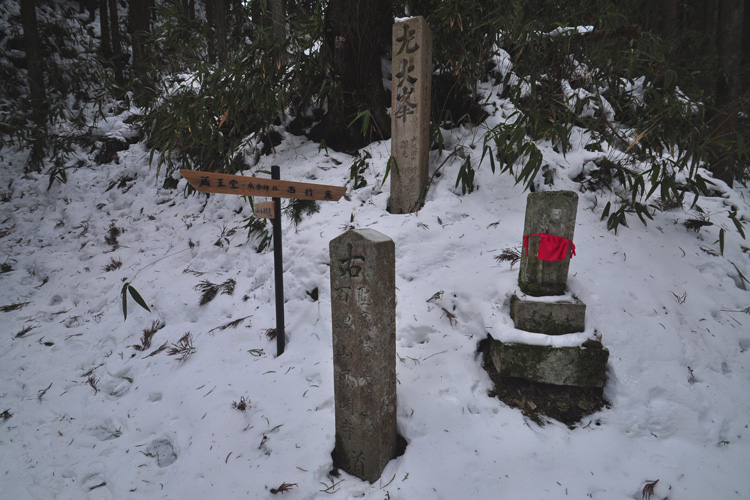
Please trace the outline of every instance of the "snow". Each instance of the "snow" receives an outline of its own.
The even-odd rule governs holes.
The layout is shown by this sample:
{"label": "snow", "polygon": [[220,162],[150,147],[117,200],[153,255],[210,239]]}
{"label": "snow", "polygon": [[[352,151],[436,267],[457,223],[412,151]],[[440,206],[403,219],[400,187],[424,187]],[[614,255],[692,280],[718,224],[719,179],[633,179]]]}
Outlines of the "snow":
{"label": "snow", "polygon": [[[750,256],[727,213],[734,212],[745,222],[750,218],[747,187],[732,189],[714,179],[715,196],[701,198],[699,205],[714,224],[690,232],[683,223],[700,215],[689,208],[654,212],[647,228],[632,216],[629,226],[610,233],[600,215],[614,194],[582,191],[575,179],[597,169],[594,160],[623,154],[602,142],[603,152],[586,152],[587,132],[574,127],[567,155],[558,154],[549,141],[538,143],[555,183],[539,189],[574,189],[580,195],[567,296],[586,303],[586,331],[555,338],[516,330],[509,316],[510,297],[517,292],[518,269],[494,259],[505,248],[521,248],[526,195],[510,176],[491,173],[487,160],[476,170],[476,191],[462,196],[455,180],[463,158],[446,159],[451,150],[463,147],[475,166],[482,156],[481,140],[488,126],[520,118],[498,85],[485,90],[491,116],[483,127],[444,130],[446,152],[431,152],[432,173],[445,162],[430,187],[424,208],[414,215],[388,214],[389,181],[382,183],[391,143],[370,144],[365,187],[352,191],[348,172],[354,158],[290,135],[246,175],[281,164],[283,180],[350,186],[348,198],[324,203],[296,227],[284,219],[283,240],[287,347],[280,358],[265,331],[275,326],[273,254],[256,252],[244,226],[251,205],[240,197],[225,195],[186,195],[186,181],[166,191],[143,142],[132,143],[112,164],[93,166],[88,152],[80,151],[66,162],[68,183],[49,186],[48,174],[23,173],[28,152],[7,147],[0,150],[0,451],[0,499],[185,499],[274,498],[271,489],[290,483],[287,499],[642,499],[645,486],[655,480],[653,499],[750,499],[750,397],[750,295],[739,273],[750,278]],[[390,462],[373,485],[346,474],[330,476],[335,435],[328,243],[351,227],[378,231],[394,240],[396,249],[398,430],[408,443],[405,454]],[[488,334],[499,339],[551,345],[576,345],[599,334],[610,355],[605,395],[610,405],[571,428],[550,419],[543,427],[487,394],[493,386],[475,349]],[[91,135],[131,142],[137,137],[127,120],[135,109],[92,122]],[[614,120],[612,106],[599,94],[565,84],[569,103],[582,103],[582,113]],[[236,280],[234,294],[218,293],[210,303],[199,307],[201,282],[221,283]],[[183,361],[158,348],[175,344],[189,331],[195,351]],[[121,292],[127,282],[149,303],[149,313],[128,296],[128,318],[123,320]],[[173,91],[186,91],[198,84],[189,73],[174,80]],[[512,71],[510,56],[499,49],[496,61],[501,77]],[[143,332],[156,322],[160,326],[149,348],[140,350]],[[641,79],[624,83],[639,100],[647,84]],[[531,83],[512,73],[507,83],[530,90]],[[112,227],[121,229],[114,245],[105,241]],[[724,256],[719,255],[719,230],[726,230]],[[115,261],[123,262],[117,270],[104,270]],[[307,293],[319,289],[317,302]],[[234,407],[247,400],[245,412]]]}
{"label": "snow", "polygon": [[[163,190],[141,142],[118,154],[119,165],[70,170],[67,184],[48,186],[46,175],[22,175],[24,152],[2,150],[3,201],[0,205],[0,252],[12,270],[1,274],[0,305],[29,304],[2,314],[0,342],[0,411],[9,411],[0,431],[0,498],[270,498],[272,488],[294,483],[284,498],[447,498],[640,498],[647,481],[655,481],[654,498],[750,498],[746,465],[750,452],[748,296],[734,266],[750,277],[750,264],[736,232],[718,217],[728,201],[747,214],[746,190],[700,200],[717,223],[692,233],[682,225],[690,211],[656,212],[648,228],[637,221],[613,234],[601,223],[602,193],[581,193],[575,237],[577,255],[571,263],[569,293],[587,304],[586,332],[571,335],[575,343],[599,333],[611,354],[605,395],[611,405],[571,429],[553,420],[541,427],[487,394],[492,385],[475,350],[487,333],[502,339],[535,336],[513,329],[508,302],[516,291],[517,270],[493,259],[504,247],[520,248],[526,195],[512,180],[483,166],[476,171],[477,191],[461,197],[453,179],[461,162],[449,163],[431,186],[424,209],[413,215],[390,215],[386,210],[389,184],[381,185],[390,143],[371,144],[366,187],[304,219],[296,229],[285,219],[283,237],[287,349],[279,358],[264,331],[275,325],[272,255],[256,253],[242,226],[250,205],[238,196],[184,196],[185,180],[174,191]],[[395,240],[397,276],[398,423],[408,445],[405,454],[389,463],[378,482],[371,485],[345,473],[331,478],[334,423],[328,242],[352,226],[377,230]],[[279,163],[284,179],[339,185],[347,183],[351,157],[321,150],[303,138],[288,136],[272,155],[261,158],[258,171]],[[586,169],[592,153],[580,150],[559,158],[554,188],[578,189],[565,171]],[[201,308],[195,286],[203,280],[219,283],[236,279],[234,295],[221,294]],[[183,362],[165,352],[148,356],[164,343],[173,344],[190,331],[196,351]],[[128,281],[150,305],[150,314],[129,299],[128,321],[123,320],[120,292]],[[142,332],[155,321],[163,322],[148,350],[136,351]],[[123,121],[113,118],[98,128],[124,138]],[[475,142],[470,130],[449,131],[451,144]],[[116,248],[104,242],[111,225],[122,228]],[[725,257],[718,256],[718,232],[720,225],[727,227]],[[124,188],[105,189],[124,176],[136,178]],[[112,258],[123,260],[120,270],[103,271]],[[242,397],[250,401],[246,412],[232,408]],[[317,303],[306,293],[318,287]],[[245,317],[237,327],[218,328]],[[456,315],[453,326],[442,308]]]}

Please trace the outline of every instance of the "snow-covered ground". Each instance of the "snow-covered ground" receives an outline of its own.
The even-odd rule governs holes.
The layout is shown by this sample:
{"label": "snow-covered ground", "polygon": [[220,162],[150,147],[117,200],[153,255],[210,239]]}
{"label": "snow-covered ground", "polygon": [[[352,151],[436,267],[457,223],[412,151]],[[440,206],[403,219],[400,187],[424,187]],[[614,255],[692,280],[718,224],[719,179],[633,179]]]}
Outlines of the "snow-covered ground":
{"label": "snow-covered ground", "polygon": [[[611,405],[571,428],[552,420],[542,427],[487,394],[492,385],[475,350],[488,333],[499,339],[518,336],[509,317],[509,298],[516,289],[517,269],[494,259],[505,248],[521,246],[526,193],[507,175],[493,174],[486,163],[476,171],[477,191],[462,196],[454,184],[461,160],[449,161],[430,188],[425,207],[415,215],[390,215],[386,210],[390,182],[381,185],[391,143],[371,144],[366,186],[338,202],[326,202],[296,228],[284,219],[284,253],[287,349],[280,358],[264,331],[275,327],[273,254],[257,252],[242,226],[251,209],[243,198],[224,195],[184,195],[184,179],[176,190],[163,190],[141,142],[118,154],[118,164],[68,170],[68,183],[49,186],[46,174],[23,175],[25,152],[0,150],[0,411],[0,499],[200,499],[267,498],[284,483],[291,485],[284,499],[647,499],[651,482],[655,499],[750,499],[750,299],[737,270],[750,277],[750,257],[726,213],[731,204],[746,221],[750,215],[745,187],[698,202],[715,224],[690,232],[683,223],[697,214],[686,209],[655,213],[647,228],[635,218],[614,235],[600,219],[608,194],[580,192],[575,239],[577,255],[570,264],[569,290],[587,304],[586,335],[600,334],[611,354],[605,395]],[[395,241],[397,282],[398,426],[408,445],[404,455],[390,462],[375,485],[346,474],[330,477],[335,434],[328,242],[352,226],[377,230]],[[301,137],[287,136],[273,154],[262,158],[255,170],[281,165],[283,179],[349,186],[350,156],[324,151]],[[597,156],[576,144],[565,158],[543,143],[540,148],[555,171],[553,189],[580,189],[573,179]],[[459,143],[477,160],[481,155],[481,129],[445,131],[448,152]],[[201,282],[223,283],[235,279],[234,294],[220,293],[209,303],[199,307]],[[183,361],[157,348],[176,344],[189,331],[196,352]],[[151,307],[151,314],[130,299],[124,321],[120,291],[128,281]],[[156,321],[162,324],[148,349],[140,349],[142,333]],[[725,256],[719,256],[719,227],[726,227]],[[317,302],[306,293],[319,288]],[[433,169],[443,161],[433,152]],[[453,325],[442,308],[457,316]],[[234,408],[248,400],[246,411]],[[443,290],[440,300],[426,301]]]}

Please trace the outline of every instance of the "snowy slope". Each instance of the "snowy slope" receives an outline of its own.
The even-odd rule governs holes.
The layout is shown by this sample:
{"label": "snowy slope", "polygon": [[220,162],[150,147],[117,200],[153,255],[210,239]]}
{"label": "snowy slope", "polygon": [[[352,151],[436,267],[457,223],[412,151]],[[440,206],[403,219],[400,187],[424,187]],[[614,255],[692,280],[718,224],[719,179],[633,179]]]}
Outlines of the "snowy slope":
{"label": "snowy slope", "polygon": [[[478,191],[461,196],[454,183],[460,162],[449,161],[431,187],[426,205],[417,215],[387,214],[388,183],[380,186],[391,144],[373,143],[367,185],[337,203],[327,203],[295,228],[285,219],[284,238],[287,350],[280,358],[264,331],[275,326],[271,253],[257,254],[242,225],[250,206],[237,196],[183,196],[185,181],[175,191],[161,189],[142,143],[119,154],[119,165],[70,170],[67,184],[48,187],[46,175],[21,175],[25,154],[3,149],[0,214],[1,306],[24,305],[0,314],[0,412],[0,480],[1,499],[268,498],[283,483],[293,484],[285,499],[642,498],[646,482],[656,480],[654,499],[750,498],[747,462],[750,457],[750,316],[750,300],[732,263],[750,277],[750,261],[735,231],[728,225],[725,257],[717,256],[718,225],[689,232],[682,223],[693,215],[686,210],[658,212],[647,229],[636,221],[613,235],[600,220],[603,194],[581,193],[575,237],[577,253],[571,264],[570,289],[587,304],[587,336],[598,330],[611,353],[606,396],[612,405],[570,429],[552,420],[542,428],[487,394],[492,385],[476,354],[477,343],[489,333],[496,338],[517,337],[508,313],[518,271],[493,259],[504,248],[521,246],[526,194],[507,176],[493,175],[486,164],[477,171]],[[397,282],[398,428],[409,444],[404,455],[388,464],[379,483],[369,484],[346,474],[330,478],[334,430],[328,242],[351,226],[373,228],[395,240]],[[349,182],[350,156],[322,150],[302,138],[290,136],[255,168],[281,165],[284,179],[340,185]],[[579,189],[572,179],[590,159],[590,152],[576,149],[564,158],[542,144],[545,159],[556,166],[555,189]],[[716,223],[730,220],[721,214],[730,202],[748,214],[747,191],[726,191],[726,195],[700,201]],[[234,278],[234,294],[221,294],[203,307],[196,287],[203,279],[218,284]],[[157,347],[175,343],[189,331],[196,351],[182,363]],[[124,322],[120,290],[129,281],[152,307],[150,314],[130,300],[128,319]],[[446,135],[450,145],[481,143],[481,130],[456,129]],[[164,323],[147,351],[133,348],[154,320]],[[104,241],[112,226],[122,229],[116,247]],[[104,271],[113,258],[123,261],[119,270]],[[245,412],[233,408],[243,397],[250,402]],[[457,315],[454,326],[443,313],[443,307]],[[317,286],[321,295],[316,303],[307,293]],[[438,291],[445,291],[439,302],[426,302]],[[135,179],[105,191],[125,176]],[[218,329],[243,317],[238,326]]]}

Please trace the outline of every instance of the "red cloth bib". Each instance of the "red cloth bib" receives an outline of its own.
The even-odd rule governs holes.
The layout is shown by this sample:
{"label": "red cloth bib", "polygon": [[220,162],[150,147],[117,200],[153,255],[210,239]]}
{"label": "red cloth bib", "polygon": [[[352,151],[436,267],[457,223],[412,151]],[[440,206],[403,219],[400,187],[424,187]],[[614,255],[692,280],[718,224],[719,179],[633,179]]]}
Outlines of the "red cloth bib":
{"label": "red cloth bib", "polygon": [[537,257],[539,260],[552,261],[558,261],[563,260],[567,257],[569,248],[572,248],[571,257],[575,255],[575,246],[572,241],[566,238],[543,233],[524,236],[524,241],[523,246],[526,250],[526,254],[528,257],[528,241],[530,237],[535,236],[540,237],[540,243]]}

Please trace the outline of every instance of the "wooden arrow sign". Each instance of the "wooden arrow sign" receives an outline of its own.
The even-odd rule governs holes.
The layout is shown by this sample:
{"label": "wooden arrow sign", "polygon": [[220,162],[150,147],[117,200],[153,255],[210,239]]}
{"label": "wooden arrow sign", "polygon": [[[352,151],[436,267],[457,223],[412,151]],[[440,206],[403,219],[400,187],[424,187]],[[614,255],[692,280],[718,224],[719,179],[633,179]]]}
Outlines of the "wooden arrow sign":
{"label": "wooden arrow sign", "polygon": [[287,198],[308,200],[337,201],[346,193],[346,187],[277,180],[271,179],[241,176],[211,172],[187,170],[183,169],[179,172],[197,191],[209,193],[232,194],[244,196],[265,196],[277,198]]}
{"label": "wooden arrow sign", "polygon": [[280,180],[280,166],[272,166],[272,179],[259,178],[181,169],[180,174],[199,192],[240,195],[245,196],[263,196],[272,197],[274,201],[255,204],[255,217],[270,218],[273,226],[273,235],[274,267],[276,299],[276,324],[277,356],[281,355],[285,348],[283,276],[281,216],[280,198],[328,201],[338,201],[346,191],[346,187],[304,183]]}

